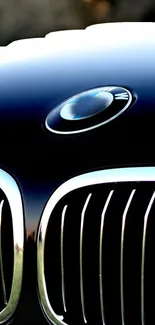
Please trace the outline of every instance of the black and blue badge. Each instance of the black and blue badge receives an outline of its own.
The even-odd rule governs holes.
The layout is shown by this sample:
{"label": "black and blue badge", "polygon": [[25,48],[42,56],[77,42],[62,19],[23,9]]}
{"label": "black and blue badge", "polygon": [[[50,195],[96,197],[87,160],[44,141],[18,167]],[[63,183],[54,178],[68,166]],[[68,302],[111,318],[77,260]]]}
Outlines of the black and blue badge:
{"label": "black and blue badge", "polygon": [[62,134],[73,134],[87,131],[103,125],[113,120],[122,113],[129,107],[132,102],[132,95],[127,89],[120,87],[112,86],[107,87],[101,87],[85,91],[74,96],[70,98],[58,106],[49,113],[47,117],[45,122],[47,129],[55,133]]}

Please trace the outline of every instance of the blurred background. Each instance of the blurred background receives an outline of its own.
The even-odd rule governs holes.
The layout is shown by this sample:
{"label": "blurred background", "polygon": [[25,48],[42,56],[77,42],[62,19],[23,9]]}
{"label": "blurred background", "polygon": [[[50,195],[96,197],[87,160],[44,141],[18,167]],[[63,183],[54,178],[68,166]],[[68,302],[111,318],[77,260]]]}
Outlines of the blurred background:
{"label": "blurred background", "polygon": [[125,21],[155,21],[155,0],[0,0],[0,46],[6,45],[15,40],[33,37],[42,37],[52,31],[71,29],[84,28],[92,24],[104,22]]}

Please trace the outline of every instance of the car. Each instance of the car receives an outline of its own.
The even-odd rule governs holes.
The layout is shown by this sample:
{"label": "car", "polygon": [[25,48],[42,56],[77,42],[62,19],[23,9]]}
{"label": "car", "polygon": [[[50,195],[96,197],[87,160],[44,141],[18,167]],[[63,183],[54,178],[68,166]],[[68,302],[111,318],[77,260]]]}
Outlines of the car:
{"label": "car", "polygon": [[155,267],[154,256],[155,238],[154,234],[155,224],[154,218],[155,206],[155,160],[154,147],[155,113],[155,39],[155,23],[129,23],[121,22],[92,25],[83,30],[70,30],[50,33],[43,38],[35,38],[16,41],[0,49],[0,235],[0,324],[29,324],[46,325],[47,323],[56,325],[113,324],[154,324],[154,290],[155,286],[154,273]]}

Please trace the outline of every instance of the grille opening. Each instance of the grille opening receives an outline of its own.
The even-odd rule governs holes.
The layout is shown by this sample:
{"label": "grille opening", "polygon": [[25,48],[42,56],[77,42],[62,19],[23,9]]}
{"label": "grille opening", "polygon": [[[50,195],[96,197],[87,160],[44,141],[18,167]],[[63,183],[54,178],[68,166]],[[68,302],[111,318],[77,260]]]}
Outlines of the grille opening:
{"label": "grille opening", "polygon": [[[103,231],[103,291],[103,295],[105,314],[105,320],[106,324],[113,324],[114,318],[117,319],[117,324],[121,324],[120,294],[120,259],[121,237],[121,231],[122,217],[125,206],[131,189],[122,188],[118,187],[117,191],[114,194],[110,205],[106,215],[105,221],[105,225]],[[121,198],[121,205],[120,202],[120,196]]]}
{"label": "grille opening", "polygon": [[155,310],[154,306],[155,296],[155,204],[154,204],[151,209],[148,221],[148,223],[146,235],[146,240],[145,261],[145,272],[144,274],[145,284],[144,288],[145,292],[144,298],[145,310],[145,320],[146,324],[154,325],[155,321]]}
{"label": "grille opening", "polygon": [[125,320],[126,324],[141,324],[141,270],[142,248],[143,227],[144,221],[144,216],[151,197],[153,192],[152,187],[148,188],[141,185],[141,188],[136,192],[129,210],[128,212],[128,216],[126,220],[126,226],[124,240],[124,298]]}
{"label": "grille opening", "polygon": [[[96,324],[100,322],[100,308],[99,285],[99,244],[100,222],[100,217],[102,213],[103,207],[103,203],[106,199],[107,191],[103,194],[101,190],[100,197],[97,192],[93,194],[90,202],[86,211],[85,217],[83,243],[83,272],[84,286],[86,313],[87,320],[90,324],[96,322]],[[94,221],[95,218],[95,223]]]}
{"label": "grille opening", "polygon": [[60,262],[61,264],[60,255],[60,242],[58,234],[60,231],[61,224],[61,220],[60,216],[61,216],[62,209],[61,205],[60,205],[55,208],[54,213],[54,218],[52,215],[49,222],[49,226],[48,231],[46,236],[45,255],[45,259],[44,261],[46,278],[47,290],[50,301],[52,301],[52,306],[56,313],[61,315],[62,311],[61,287],[61,273]]}
{"label": "grille opening", "polygon": [[[69,203],[66,213],[66,218],[64,226],[64,270],[66,270],[65,282],[65,286],[67,290],[65,291],[66,297],[66,306],[67,312],[65,316],[65,322],[70,323],[74,318],[76,324],[82,321],[81,307],[80,296],[80,289],[79,282],[80,284],[79,261],[78,257],[80,253],[79,245],[80,247],[80,222],[79,213],[81,214],[86,198],[86,194],[83,196],[79,197],[79,202],[77,205],[77,197],[71,198],[72,203],[72,207]],[[73,209],[74,206],[74,211]]]}
{"label": "grille opening", "polygon": [[[99,270],[100,234],[102,212],[109,194],[112,189],[114,191],[106,211],[103,230],[102,253],[102,280],[104,315],[105,325],[122,324],[120,265],[121,250],[122,220],[124,211],[131,193],[135,188],[135,193],[127,212],[124,231],[123,256],[123,295],[124,317],[125,324],[141,324],[141,270],[144,217],[151,197],[155,189],[155,183],[134,183],[129,183],[105,184],[88,186],[71,192],[66,195],[58,202],[51,215],[47,229],[45,244],[45,277],[47,290],[50,302],[53,309],[58,315],[64,315],[64,321],[68,324],[85,324],[83,314],[85,314],[88,324],[102,324],[101,301],[100,291]],[[154,254],[155,238],[154,234],[155,226],[155,219],[154,217],[155,207],[154,203],[149,215],[146,236],[144,282],[145,305],[144,303],[145,324],[154,324],[154,302],[155,282],[154,278],[155,270]],[[83,309],[81,298],[80,255],[80,241],[81,217],[83,209],[89,194],[91,194],[84,216],[83,230],[82,253],[83,297],[84,307]],[[64,207],[66,207],[64,220],[63,235],[63,258],[64,280],[64,289],[65,305],[67,310],[65,313],[62,296],[61,249],[61,225]]]}
{"label": "grille opening", "polygon": [[13,252],[13,230],[11,212],[9,204],[7,199],[2,190],[0,190],[0,202],[4,201],[3,206],[1,212],[1,245],[2,255],[1,253],[2,268],[0,268],[0,309],[3,309],[5,306],[5,301],[7,301],[8,302],[10,295],[12,283],[13,271],[13,263],[14,259]]}

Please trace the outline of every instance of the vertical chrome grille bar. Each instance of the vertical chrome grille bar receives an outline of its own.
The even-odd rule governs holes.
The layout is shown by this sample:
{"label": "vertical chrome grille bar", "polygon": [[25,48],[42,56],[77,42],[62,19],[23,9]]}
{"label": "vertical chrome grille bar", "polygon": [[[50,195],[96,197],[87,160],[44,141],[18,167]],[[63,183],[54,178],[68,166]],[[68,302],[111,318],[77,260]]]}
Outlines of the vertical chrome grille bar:
{"label": "vertical chrome grille bar", "polygon": [[66,207],[65,205],[62,212],[61,225],[61,241],[60,245],[61,253],[61,281],[62,295],[63,307],[65,312],[67,311],[66,306],[65,290],[64,273],[64,225],[65,217],[67,208],[67,204]]}
{"label": "vertical chrome grille bar", "polygon": [[110,201],[114,191],[113,189],[109,194],[107,198],[106,202],[104,206],[101,218],[100,235],[99,253],[99,281],[100,297],[100,301],[101,313],[102,321],[103,325],[105,325],[104,309],[103,296],[103,279],[102,281],[103,275],[103,261],[102,256],[103,232],[105,217],[106,212]]}
{"label": "vertical chrome grille bar", "polygon": [[3,199],[0,203],[0,264],[1,278],[2,284],[3,296],[4,304],[7,305],[6,289],[4,275],[3,267],[2,252],[2,245],[1,241],[2,235],[2,211],[4,203],[4,201]]}
{"label": "vertical chrome grille bar", "polygon": [[90,193],[87,198],[84,205],[81,216],[80,234],[80,291],[81,301],[82,309],[83,319],[86,324],[87,322],[85,310],[84,291],[83,280],[83,235],[84,219],[86,210],[89,202],[92,195],[92,193]]}
{"label": "vertical chrome grille bar", "polygon": [[121,311],[122,325],[126,324],[125,323],[124,310],[124,287],[123,282],[124,284],[123,277],[123,270],[124,250],[124,242],[125,226],[127,214],[132,200],[136,190],[134,188],[131,193],[128,200],[126,205],[125,208],[122,219],[121,239],[121,244],[120,261],[120,288],[121,306]]}
{"label": "vertical chrome grille bar", "polygon": [[154,192],[151,198],[147,208],[144,217],[143,233],[142,244],[142,252],[141,269],[141,319],[142,325],[145,325],[145,321],[144,304],[144,276],[145,258],[145,250],[146,238],[146,234],[148,218],[149,214],[155,199],[155,192]]}

